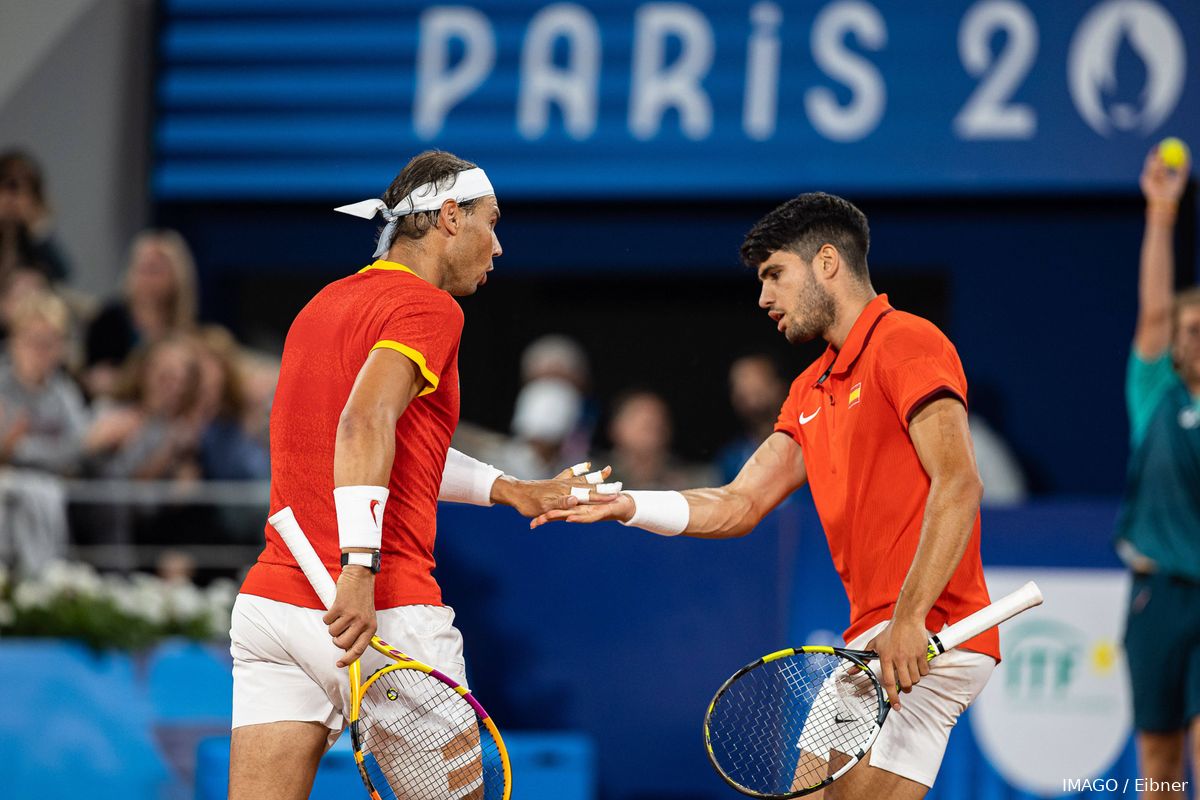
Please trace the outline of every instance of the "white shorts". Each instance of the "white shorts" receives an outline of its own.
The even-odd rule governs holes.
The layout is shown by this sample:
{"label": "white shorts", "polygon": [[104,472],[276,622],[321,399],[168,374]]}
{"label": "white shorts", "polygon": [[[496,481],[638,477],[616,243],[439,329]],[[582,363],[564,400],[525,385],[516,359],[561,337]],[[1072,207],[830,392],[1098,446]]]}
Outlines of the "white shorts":
{"label": "white shorts", "polygon": [[[234,681],[232,727],[283,721],[317,721],[330,729],[329,745],[333,743],[347,723],[350,709],[347,670],[335,665],[344,652],[334,644],[323,620],[324,611],[304,608],[253,595],[239,594],[232,610],[231,649]],[[412,605],[377,611],[378,636],[415,659],[434,667],[461,685],[467,686],[462,636],[454,626],[454,610],[448,606]],[[368,647],[361,660],[364,677],[392,661]]]}
{"label": "white shorts", "polygon": [[[900,695],[901,709],[890,711],[869,754],[869,764],[929,787],[933,787],[950,734],[958,718],[983,689],[997,663],[988,655],[959,649],[946,652],[930,662],[930,672],[915,685],[910,693]],[[848,649],[862,649],[888,622],[881,622],[848,644]]]}

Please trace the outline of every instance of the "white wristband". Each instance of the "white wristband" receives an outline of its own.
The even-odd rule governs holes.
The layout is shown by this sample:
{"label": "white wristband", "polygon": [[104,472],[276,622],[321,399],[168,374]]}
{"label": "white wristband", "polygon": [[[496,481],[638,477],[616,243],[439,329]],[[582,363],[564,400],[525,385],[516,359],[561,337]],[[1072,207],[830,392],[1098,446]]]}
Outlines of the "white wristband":
{"label": "white wristband", "polygon": [[438,497],[439,500],[483,506],[492,506],[491,493],[494,483],[504,472],[452,448],[448,450]]}
{"label": "white wristband", "polygon": [[338,529],[339,544],[341,549],[354,548],[381,549],[382,527],[385,505],[389,494],[387,486],[344,486],[335,488],[333,492]]}
{"label": "white wristband", "polygon": [[686,498],[678,491],[624,491],[634,502],[635,512],[630,520],[621,524],[640,528],[665,536],[674,536],[684,532],[690,520],[690,509]]}

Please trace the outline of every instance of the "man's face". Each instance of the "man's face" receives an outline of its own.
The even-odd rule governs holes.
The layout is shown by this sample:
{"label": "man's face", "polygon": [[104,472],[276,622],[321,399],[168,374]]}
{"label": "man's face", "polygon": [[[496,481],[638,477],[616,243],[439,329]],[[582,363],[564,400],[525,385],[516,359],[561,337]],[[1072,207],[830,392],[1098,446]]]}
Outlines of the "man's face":
{"label": "man's face", "polygon": [[1200,380],[1200,303],[1191,303],[1178,308],[1172,349],[1174,358],[1184,382],[1193,388]]}
{"label": "man's face", "polygon": [[790,251],[774,251],[758,268],[758,277],[762,284],[759,302],[791,344],[797,345],[821,336],[834,323],[835,309],[833,298],[825,288],[819,284],[815,275],[816,263],[821,257],[820,251],[810,263]]}
{"label": "man's face", "polygon": [[501,214],[495,196],[487,196],[479,200],[469,213],[460,208],[460,224],[453,251],[449,284],[445,289],[452,295],[463,296],[472,294],[487,281],[487,273],[494,268],[493,259],[503,254],[495,230]]}

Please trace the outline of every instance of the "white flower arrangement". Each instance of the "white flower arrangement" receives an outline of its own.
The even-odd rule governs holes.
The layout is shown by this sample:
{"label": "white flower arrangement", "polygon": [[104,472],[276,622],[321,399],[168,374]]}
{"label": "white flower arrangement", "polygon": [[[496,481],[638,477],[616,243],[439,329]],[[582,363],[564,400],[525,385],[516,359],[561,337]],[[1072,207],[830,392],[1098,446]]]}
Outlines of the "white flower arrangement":
{"label": "white flower arrangement", "polygon": [[237,594],[236,583],[220,578],[202,590],[189,582],[168,582],[147,574],[136,573],[128,577],[98,574],[89,564],[56,561],[36,576],[15,578],[0,570],[0,635],[79,638],[99,648],[141,649],[171,635],[203,640],[224,638],[228,633],[232,606]]}

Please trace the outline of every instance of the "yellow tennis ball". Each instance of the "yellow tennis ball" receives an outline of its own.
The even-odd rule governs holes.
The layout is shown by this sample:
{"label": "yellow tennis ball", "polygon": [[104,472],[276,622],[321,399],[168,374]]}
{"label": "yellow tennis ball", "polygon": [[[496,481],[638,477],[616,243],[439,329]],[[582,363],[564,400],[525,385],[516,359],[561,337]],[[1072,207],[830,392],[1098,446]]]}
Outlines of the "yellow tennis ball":
{"label": "yellow tennis ball", "polygon": [[1188,147],[1181,139],[1174,137],[1168,137],[1160,142],[1158,146],[1158,154],[1166,168],[1176,170],[1183,168],[1190,160],[1190,155]]}

